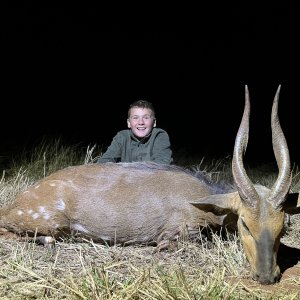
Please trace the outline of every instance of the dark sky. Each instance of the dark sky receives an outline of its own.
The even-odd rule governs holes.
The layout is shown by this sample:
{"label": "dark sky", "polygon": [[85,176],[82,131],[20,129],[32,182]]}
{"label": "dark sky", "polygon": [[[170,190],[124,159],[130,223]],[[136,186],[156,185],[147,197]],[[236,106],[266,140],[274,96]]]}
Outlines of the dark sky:
{"label": "dark sky", "polygon": [[271,144],[270,115],[272,102],[278,85],[282,85],[279,107],[279,116],[290,148],[291,160],[300,163],[298,130],[299,100],[299,12],[287,2],[281,5],[275,3],[269,7],[243,5],[237,6],[213,3],[206,7],[200,3],[195,7],[186,5],[163,7],[146,2],[139,6],[113,3],[111,7],[105,6],[98,1],[96,5],[72,2],[58,6],[41,6],[40,2],[26,1],[19,7],[1,7],[1,106],[2,126],[0,144],[0,154],[26,147],[42,136],[63,138],[68,143],[108,145],[117,131],[126,128],[127,109],[130,103],[141,98],[146,99],[155,105],[158,125],[168,131],[174,149],[185,149],[190,153],[206,156],[224,157],[232,154],[235,136],[243,113],[245,83],[249,86],[251,102],[251,115],[249,145],[247,152],[249,159],[257,162],[274,160]]}

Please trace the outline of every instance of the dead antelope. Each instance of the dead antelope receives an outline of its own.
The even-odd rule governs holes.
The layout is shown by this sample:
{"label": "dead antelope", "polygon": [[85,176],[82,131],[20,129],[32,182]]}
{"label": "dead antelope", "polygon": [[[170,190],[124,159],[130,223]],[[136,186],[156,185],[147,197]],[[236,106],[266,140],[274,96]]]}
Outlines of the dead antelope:
{"label": "dead antelope", "polygon": [[110,244],[156,244],[159,250],[166,248],[173,242],[185,236],[192,238],[198,235],[203,228],[218,229],[223,226],[234,225],[238,230],[246,256],[250,264],[252,278],[266,285],[280,280],[280,272],[277,262],[277,254],[284,223],[285,210],[290,214],[299,212],[299,205],[298,195],[289,194],[291,182],[291,173],[289,153],[285,138],[280,125],[277,111],[280,85],[274,99],[271,117],[273,147],[279,170],[279,175],[272,189],[259,185],[254,185],[247,176],[243,163],[243,155],[247,146],[249,126],[250,104],[248,89],[246,85],[244,114],[236,138],[232,162],[232,169],[236,190],[223,187],[213,184],[200,173],[196,174],[175,166],[168,166],[151,163],[113,163],[84,165],[65,168],[45,178],[18,195],[12,205],[2,208],[0,212],[0,225],[10,233],[21,235],[35,236],[46,244],[62,237],[77,236],[91,239],[95,242],[104,242]]}

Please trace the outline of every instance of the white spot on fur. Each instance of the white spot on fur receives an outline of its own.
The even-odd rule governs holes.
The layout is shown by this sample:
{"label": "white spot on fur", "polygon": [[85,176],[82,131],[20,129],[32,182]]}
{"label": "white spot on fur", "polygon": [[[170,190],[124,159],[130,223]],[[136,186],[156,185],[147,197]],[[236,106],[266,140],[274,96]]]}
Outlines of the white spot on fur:
{"label": "white spot on fur", "polygon": [[36,188],[34,189],[38,189],[40,186],[40,185],[38,185],[34,187]]}
{"label": "white spot on fur", "polygon": [[22,215],[24,212],[20,210],[18,210],[17,213],[17,215]]}
{"label": "white spot on fur", "polygon": [[51,215],[50,214],[46,209],[44,206],[40,206],[39,209],[39,213],[43,215],[43,219],[47,220],[50,219]]}
{"label": "white spot on fur", "polygon": [[37,213],[34,213],[32,216],[33,219],[37,219],[41,216]]}
{"label": "white spot on fur", "polygon": [[24,194],[30,192],[27,190],[22,193]]}
{"label": "white spot on fur", "polygon": [[54,183],[49,183],[50,186],[55,187],[57,185]]}
{"label": "white spot on fur", "polygon": [[57,204],[57,209],[61,211],[64,211],[65,209],[65,202],[61,199],[60,199]]}
{"label": "white spot on fur", "polygon": [[88,233],[90,232],[81,225],[82,224],[74,223],[76,224],[71,224],[71,230],[74,230],[80,232]]}
{"label": "white spot on fur", "polygon": [[27,214],[32,214],[33,212],[32,208],[31,210],[30,208],[27,212],[29,213]]}
{"label": "white spot on fur", "polygon": [[39,208],[38,209],[40,213],[45,213],[46,210],[44,206],[39,206]]}

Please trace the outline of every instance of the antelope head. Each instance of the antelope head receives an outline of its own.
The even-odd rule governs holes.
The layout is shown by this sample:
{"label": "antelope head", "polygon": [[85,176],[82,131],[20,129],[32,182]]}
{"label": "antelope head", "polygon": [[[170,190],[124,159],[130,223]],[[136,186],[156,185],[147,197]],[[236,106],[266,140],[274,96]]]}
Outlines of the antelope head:
{"label": "antelope head", "polygon": [[247,258],[251,266],[251,274],[253,279],[265,284],[273,283],[279,280],[280,276],[280,270],[277,264],[277,255],[284,224],[285,211],[284,210],[284,204],[288,197],[292,179],[289,152],[285,137],[281,128],[278,116],[278,104],[280,89],[279,85],[273,103],[271,117],[272,141],[274,153],[278,167],[279,175],[271,189],[261,186],[253,184],[247,175],[243,163],[243,156],[246,150],[248,140],[250,107],[249,92],[247,86],[245,88],[245,105],[243,117],[236,138],[232,162],[232,171],[234,180],[240,200],[239,206],[237,210],[239,216],[238,221],[238,229],[242,244]]}
{"label": "antelope head", "polygon": [[280,86],[278,88],[273,103],[271,117],[272,140],[273,148],[279,172],[278,177],[271,189],[261,185],[254,185],[249,178],[244,167],[243,160],[247,145],[249,132],[250,101],[248,87],[245,85],[245,101],[244,112],[236,138],[235,143],[232,161],[232,172],[237,191],[229,194],[223,194],[211,195],[190,203],[205,211],[210,211],[217,215],[222,215],[233,213],[238,215],[237,226],[242,245],[247,259],[250,265],[252,278],[263,284],[271,284],[276,282],[280,279],[281,273],[277,261],[277,256],[284,225],[285,213],[295,214],[300,212],[300,199],[298,193],[290,194],[291,181],[292,177],[291,170],[289,152],[285,137],[281,128],[278,116],[278,106]]}

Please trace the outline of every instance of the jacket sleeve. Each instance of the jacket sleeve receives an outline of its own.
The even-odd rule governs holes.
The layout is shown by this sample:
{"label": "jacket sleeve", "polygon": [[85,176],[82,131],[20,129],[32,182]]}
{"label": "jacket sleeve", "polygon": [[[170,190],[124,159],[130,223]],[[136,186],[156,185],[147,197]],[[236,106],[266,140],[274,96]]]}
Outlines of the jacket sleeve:
{"label": "jacket sleeve", "polygon": [[152,157],[152,161],[163,164],[171,164],[173,161],[171,146],[169,135],[168,136],[167,132],[163,130],[159,132],[155,138],[153,146]]}
{"label": "jacket sleeve", "polygon": [[97,163],[115,162],[119,162],[121,158],[122,143],[121,142],[121,135],[118,133],[113,139],[110,145],[107,149],[100,157],[97,161]]}

